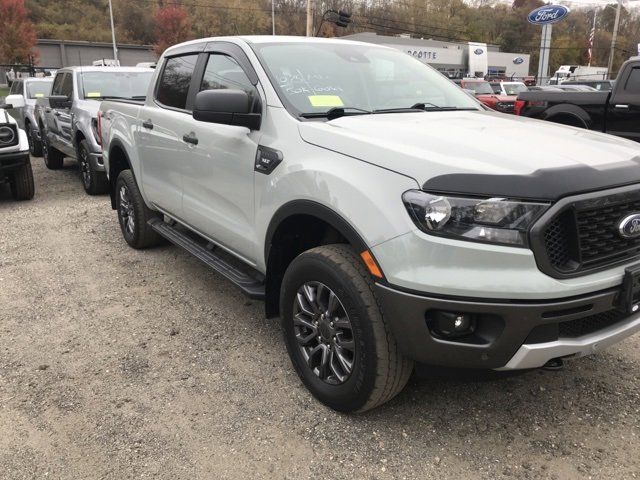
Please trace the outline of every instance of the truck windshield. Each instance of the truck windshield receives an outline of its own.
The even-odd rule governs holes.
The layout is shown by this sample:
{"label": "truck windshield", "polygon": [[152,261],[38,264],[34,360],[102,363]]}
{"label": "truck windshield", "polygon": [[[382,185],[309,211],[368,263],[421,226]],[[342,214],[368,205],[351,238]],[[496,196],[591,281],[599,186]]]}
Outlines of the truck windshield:
{"label": "truck windshield", "polygon": [[528,87],[523,83],[504,83],[503,85],[506,94],[511,96],[514,95],[518,95],[519,93],[528,91]]}
{"label": "truck windshield", "polygon": [[495,94],[491,86],[488,82],[470,81],[472,82],[464,82],[463,85],[465,89],[471,90],[477,95],[486,95]]}
{"label": "truck windshield", "polygon": [[107,97],[132,98],[137,98],[146,96],[148,88],[153,72],[141,72],[102,71],[98,72],[84,72],[81,74],[82,80],[82,91],[84,99],[97,99]]}
{"label": "truck windshield", "polygon": [[27,83],[27,92],[28,98],[32,99],[45,97],[49,96],[51,91],[52,85],[52,81],[31,81]]}
{"label": "truck windshield", "polygon": [[334,109],[349,108],[351,112],[373,112],[401,110],[412,111],[411,107],[420,104],[429,105],[433,110],[482,109],[476,101],[437,71],[406,54],[396,50],[375,46],[344,43],[287,42],[277,43],[254,44],[254,48],[285,107],[296,116],[319,116]]}

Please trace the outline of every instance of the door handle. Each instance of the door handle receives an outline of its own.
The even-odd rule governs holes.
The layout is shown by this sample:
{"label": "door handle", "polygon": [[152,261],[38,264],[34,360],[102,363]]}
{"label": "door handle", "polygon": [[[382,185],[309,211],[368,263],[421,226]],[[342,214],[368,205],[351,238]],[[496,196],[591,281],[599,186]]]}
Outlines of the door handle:
{"label": "door handle", "polygon": [[54,116],[58,117],[62,115],[61,114],[59,111],[55,111],[54,114]]}
{"label": "door handle", "polygon": [[616,103],[615,108],[624,109],[629,109],[629,105],[625,104],[617,104]]}
{"label": "door handle", "polygon": [[144,128],[152,130],[154,127],[153,123],[150,119],[143,122],[142,125]]}
{"label": "door handle", "polygon": [[183,137],[183,141],[194,145],[198,145],[198,139],[193,132],[189,134],[185,134]]}

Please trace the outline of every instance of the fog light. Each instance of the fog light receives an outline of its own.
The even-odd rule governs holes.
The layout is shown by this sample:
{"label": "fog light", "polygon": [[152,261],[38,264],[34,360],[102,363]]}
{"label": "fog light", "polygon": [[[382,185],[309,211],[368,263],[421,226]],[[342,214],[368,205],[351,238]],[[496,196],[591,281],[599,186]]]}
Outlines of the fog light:
{"label": "fog light", "polygon": [[432,310],[427,313],[427,323],[431,331],[435,336],[443,338],[453,338],[466,336],[470,335],[474,332],[476,323],[473,315],[467,313]]}

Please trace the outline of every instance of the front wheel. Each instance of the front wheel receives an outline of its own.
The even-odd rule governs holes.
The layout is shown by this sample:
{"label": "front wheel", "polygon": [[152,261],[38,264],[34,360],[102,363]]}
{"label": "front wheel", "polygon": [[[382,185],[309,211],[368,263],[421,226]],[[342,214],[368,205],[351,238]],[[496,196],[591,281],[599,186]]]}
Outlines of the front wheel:
{"label": "front wheel", "polygon": [[359,257],[347,245],[329,245],[312,249],[299,255],[289,266],[284,276],[280,302],[286,346],[295,369],[305,385],[317,399],[333,409],[344,412],[362,412],[378,406],[393,398],[404,388],[413,369],[413,363],[398,351],[396,341],[386,323],[374,294],[372,280]]}
{"label": "front wheel", "polygon": [[21,201],[24,200],[29,200],[33,198],[35,193],[35,187],[32,169],[30,161],[25,164],[13,172],[13,177],[10,181],[10,185],[13,199]]}
{"label": "front wheel", "polygon": [[28,123],[25,128],[28,140],[30,154],[34,157],[42,157],[43,152],[42,149],[42,144],[37,135],[34,128]]}
{"label": "front wheel", "polygon": [[89,148],[86,140],[82,140],[78,147],[78,159],[80,175],[85,191],[90,195],[98,195],[106,193],[109,191],[109,184],[106,177],[106,173],[102,172],[96,171],[90,159]]}
{"label": "front wheel", "polygon": [[123,236],[128,244],[135,249],[144,249],[162,243],[162,239],[147,223],[150,219],[160,216],[158,212],[153,211],[146,206],[137,185],[131,170],[123,170],[119,175],[116,182],[116,208],[119,222]]}
{"label": "front wheel", "polygon": [[42,146],[44,162],[47,168],[52,170],[56,170],[62,168],[64,161],[64,155],[53,147],[50,144],[45,131],[41,130],[42,142]]}

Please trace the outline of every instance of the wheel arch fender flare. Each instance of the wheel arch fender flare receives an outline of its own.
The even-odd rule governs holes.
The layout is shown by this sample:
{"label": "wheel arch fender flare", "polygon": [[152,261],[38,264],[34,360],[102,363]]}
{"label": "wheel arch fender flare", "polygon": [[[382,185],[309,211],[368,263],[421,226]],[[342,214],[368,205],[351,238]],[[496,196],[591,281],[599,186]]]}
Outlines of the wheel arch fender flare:
{"label": "wheel arch fender flare", "polygon": [[292,200],[278,208],[270,222],[265,235],[264,254],[265,261],[268,265],[268,261],[273,238],[279,227],[286,219],[296,215],[304,215],[315,217],[331,226],[346,238],[355,249],[359,253],[367,249],[368,247],[365,241],[353,226],[342,216],[330,208],[320,203],[310,200]]}
{"label": "wheel arch fender flare", "polygon": [[589,114],[583,109],[577,105],[565,104],[552,106],[552,107],[545,111],[543,120],[552,121],[556,117],[563,115],[575,118],[584,124],[585,129],[591,128],[592,120]]}
{"label": "wheel arch fender flare", "polygon": [[116,166],[114,165],[113,158],[114,158],[113,153],[118,149],[122,154],[122,156],[126,165],[131,171],[135,181],[139,185],[137,181],[135,173],[133,170],[129,156],[123,142],[116,138],[113,138],[110,143],[108,154],[109,161],[108,166],[108,175],[110,186],[110,195],[112,208],[115,209],[115,187],[117,179],[117,175],[115,175]]}

